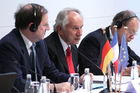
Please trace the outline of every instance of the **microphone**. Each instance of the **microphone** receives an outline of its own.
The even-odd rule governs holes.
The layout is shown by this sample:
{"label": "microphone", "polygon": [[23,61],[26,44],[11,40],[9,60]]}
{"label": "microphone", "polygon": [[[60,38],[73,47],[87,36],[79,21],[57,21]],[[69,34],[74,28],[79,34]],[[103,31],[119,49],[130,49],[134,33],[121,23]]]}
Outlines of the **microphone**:
{"label": "microphone", "polygon": [[30,72],[35,74],[40,77],[43,76],[41,74],[36,72],[31,69],[27,68],[23,65],[19,64],[17,60],[14,60],[13,63],[21,67],[30,71]]}
{"label": "microphone", "polygon": [[12,91],[16,92],[17,93],[22,93],[18,90],[20,89],[17,89],[14,85]]}
{"label": "microphone", "polygon": [[91,61],[93,60],[91,60],[81,52],[75,47],[72,45],[71,45],[73,49],[77,51],[80,55],[90,63],[94,65],[98,70],[99,68],[99,73],[97,73],[102,75],[103,74],[101,68],[98,66],[93,62]]}
{"label": "microphone", "polygon": [[129,57],[133,60],[131,61],[136,60],[131,56],[129,55]]}
{"label": "microphone", "polygon": [[[98,68],[99,71],[100,72],[95,74],[103,75],[101,68],[98,66],[93,62],[91,61],[93,60],[91,60],[81,52],[73,46],[72,46],[74,50],[75,50],[84,58],[90,63],[94,65],[96,70],[97,70]],[[100,93],[105,93],[109,92],[109,80],[107,83],[107,88],[106,88],[99,92]],[[93,72],[93,74],[94,74],[94,73]],[[97,69],[96,69],[96,68],[97,68]]]}
{"label": "microphone", "polygon": [[[42,75],[41,74],[36,72],[29,68],[27,68],[23,65],[19,64],[17,60],[14,60],[13,63],[25,69],[27,69],[32,73],[36,74],[37,76],[42,77]],[[55,83],[55,82],[50,79],[50,82]]]}
{"label": "microphone", "polygon": [[[17,65],[22,68],[29,70],[30,72],[35,74],[40,77],[42,77],[42,75],[41,74],[36,72],[29,68],[27,68],[23,65],[18,63],[18,62],[19,61],[15,60],[11,62]],[[16,93],[21,93],[19,89],[14,86],[13,87],[12,91],[14,91]],[[55,82],[50,79],[51,84],[52,83],[56,83]],[[36,87],[35,86],[35,88],[36,88]],[[36,90],[35,89],[35,91],[36,91]]]}

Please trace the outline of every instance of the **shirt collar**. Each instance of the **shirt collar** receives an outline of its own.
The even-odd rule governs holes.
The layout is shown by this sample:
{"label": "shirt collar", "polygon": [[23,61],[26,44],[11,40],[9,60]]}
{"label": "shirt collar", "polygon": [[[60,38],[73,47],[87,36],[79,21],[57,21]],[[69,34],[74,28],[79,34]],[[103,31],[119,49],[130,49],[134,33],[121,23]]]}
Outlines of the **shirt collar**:
{"label": "shirt collar", "polygon": [[[29,50],[30,50],[30,46],[31,47],[33,43],[25,36],[24,35],[20,30],[20,33],[25,43],[27,50]],[[29,55],[31,53],[28,51]]]}
{"label": "shirt collar", "polygon": [[66,50],[68,47],[68,45],[71,49],[71,46],[66,43],[61,37],[58,33],[59,38],[63,48],[65,54],[66,56]]}
{"label": "shirt collar", "polygon": [[63,40],[59,34],[58,34],[60,41],[62,45],[64,51],[66,51],[67,47],[68,47],[67,43]]}

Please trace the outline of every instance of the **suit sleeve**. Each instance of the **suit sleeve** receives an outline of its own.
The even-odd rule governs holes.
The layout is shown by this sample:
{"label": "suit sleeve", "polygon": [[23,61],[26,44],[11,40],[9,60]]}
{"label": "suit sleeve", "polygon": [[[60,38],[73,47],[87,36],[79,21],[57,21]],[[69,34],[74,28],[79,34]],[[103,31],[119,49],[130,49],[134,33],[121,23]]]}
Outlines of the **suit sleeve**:
{"label": "suit sleeve", "polygon": [[14,85],[18,90],[23,91],[24,91],[25,81],[25,79],[23,79],[22,74],[21,68],[17,65],[19,61],[20,57],[19,59],[19,55],[16,48],[14,46],[7,42],[4,43],[0,43],[0,73],[17,72],[15,73],[17,73],[16,78]]}

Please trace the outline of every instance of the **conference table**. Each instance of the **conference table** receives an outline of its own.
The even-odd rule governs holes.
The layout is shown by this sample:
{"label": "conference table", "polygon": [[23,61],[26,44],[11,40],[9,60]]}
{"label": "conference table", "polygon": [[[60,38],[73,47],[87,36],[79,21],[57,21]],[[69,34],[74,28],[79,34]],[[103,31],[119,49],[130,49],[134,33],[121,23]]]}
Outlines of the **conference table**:
{"label": "conference table", "polygon": [[[121,80],[117,80],[116,85],[114,84],[116,83],[111,83],[111,86],[114,91],[115,89],[116,86],[116,90],[119,91],[119,86],[120,88],[120,92],[123,93],[140,93],[140,78],[133,80],[130,79],[130,76],[122,76],[121,83],[121,87],[119,81]],[[107,93],[105,92],[100,92],[106,89],[107,87],[107,86],[106,82],[103,81],[106,81],[104,77],[105,76],[99,75],[94,75],[92,87],[92,91],[89,93]],[[71,92],[74,93],[86,93],[86,91],[84,89],[80,88],[81,89]],[[113,77],[112,78],[113,80]]]}
{"label": "conference table", "polygon": [[[114,91],[116,86],[116,91],[117,90],[118,92],[120,88],[120,92],[123,93],[140,93],[140,78],[134,79],[136,80],[131,80],[130,76],[122,76],[121,82],[121,86],[120,83],[120,77],[117,77],[116,81],[116,85],[115,86],[115,79],[116,78],[112,77],[112,81],[114,81],[114,82],[111,82],[111,86]],[[98,75],[100,76],[95,75],[94,77],[93,84],[93,88],[92,93],[98,93],[104,89],[104,85],[106,87],[105,85],[107,84],[103,84],[104,78],[104,76]]]}

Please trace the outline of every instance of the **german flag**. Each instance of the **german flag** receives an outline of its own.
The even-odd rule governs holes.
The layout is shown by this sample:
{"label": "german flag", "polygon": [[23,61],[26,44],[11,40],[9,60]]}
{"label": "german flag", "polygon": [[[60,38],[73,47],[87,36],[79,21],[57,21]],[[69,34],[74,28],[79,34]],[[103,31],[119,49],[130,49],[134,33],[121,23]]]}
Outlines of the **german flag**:
{"label": "german flag", "polygon": [[104,75],[105,75],[108,64],[110,63],[114,56],[114,54],[108,39],[107,38],[106,33],[105,35],[105,31],[103,28],[103,40],[105,40],[101,43],[103,44],[102,47],[103,45],[102,52],[102,56],[101,63],[100,67]]}

